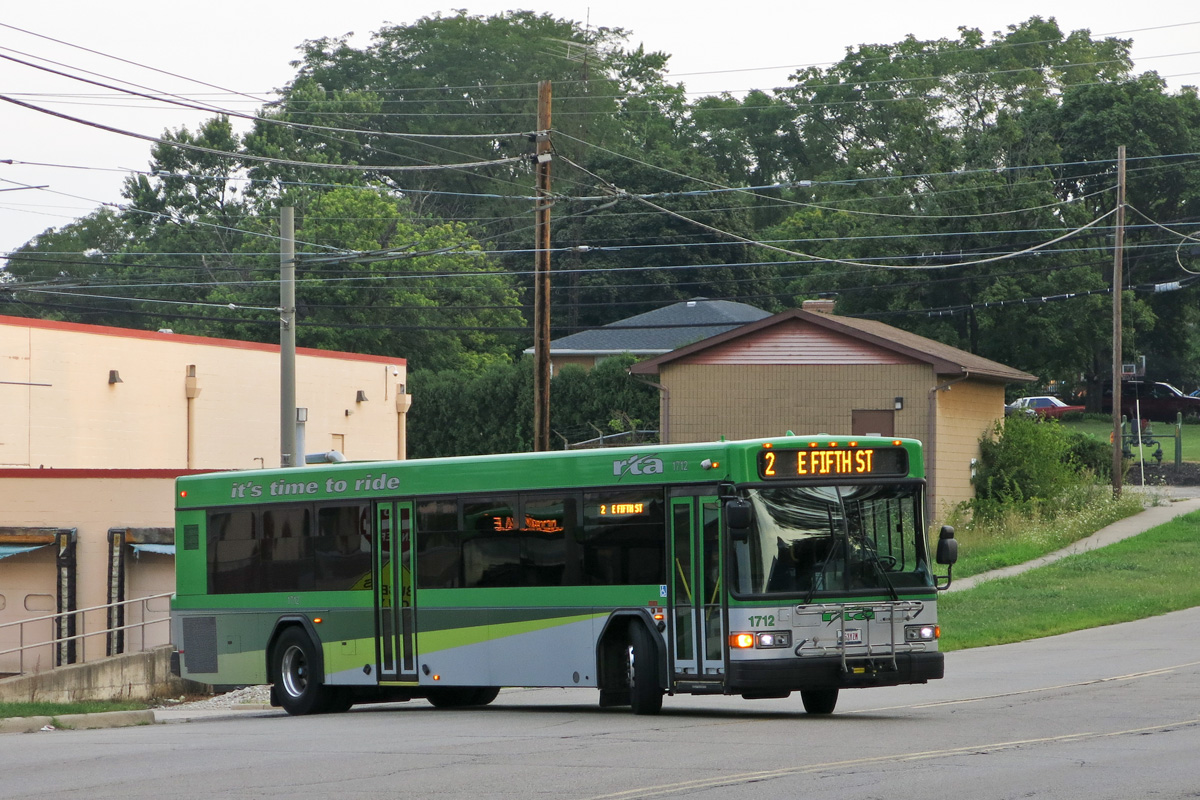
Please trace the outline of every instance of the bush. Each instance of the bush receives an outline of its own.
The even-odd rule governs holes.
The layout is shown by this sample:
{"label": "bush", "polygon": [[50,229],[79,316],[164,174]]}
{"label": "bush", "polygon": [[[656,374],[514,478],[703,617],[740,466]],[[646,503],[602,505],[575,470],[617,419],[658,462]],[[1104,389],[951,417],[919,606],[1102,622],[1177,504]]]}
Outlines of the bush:
{"label": "bush", "polygon": [[973,481],[977,497],[970,504],[973,512],[985,518],[995,518],[1014,511],[1052,516],[1072,505],[1068,500],[1081,495],[1075,490],[1082,485],[1094,483],[1109,471],[1105,466],[1111,462],[1111,451],[1101,442],[1084,434],[1067,429],[1055,420],[1016,414],[999,422],[980,440],[981,458]]}

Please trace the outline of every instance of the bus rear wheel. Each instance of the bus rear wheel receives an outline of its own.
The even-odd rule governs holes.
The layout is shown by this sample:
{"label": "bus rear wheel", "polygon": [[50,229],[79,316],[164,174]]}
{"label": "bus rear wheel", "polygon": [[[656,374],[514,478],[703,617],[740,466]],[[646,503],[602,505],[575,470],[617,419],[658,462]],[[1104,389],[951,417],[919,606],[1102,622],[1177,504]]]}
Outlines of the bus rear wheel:
{"label": "bus rear wheel", "polygon": [[631,626],[628,653],[628,679],[630,694],[630,704],[634,713],[640,715],[653,715],[660,712],[663,701],[663,691],[658,682],[658,654],[649,632],[643,625],[635,623]]}
{"label": "bus rear wheel", "polygon": [[290,627],[281,633],[276,643],[272,660],[275,672],[276,696],[284,710],[291,715],[302,715],[325,712],[331,705],[331,691],[322,684],[320,675],[316,673],[317,651],[307,634],[297,627]]}
{"label": "bus rear wheel", "polygon": [[802,690],[800,694],[805,711],[810,714],[828,715],[833,713],[838,699],[839,691],[836,687],[831,689]]}

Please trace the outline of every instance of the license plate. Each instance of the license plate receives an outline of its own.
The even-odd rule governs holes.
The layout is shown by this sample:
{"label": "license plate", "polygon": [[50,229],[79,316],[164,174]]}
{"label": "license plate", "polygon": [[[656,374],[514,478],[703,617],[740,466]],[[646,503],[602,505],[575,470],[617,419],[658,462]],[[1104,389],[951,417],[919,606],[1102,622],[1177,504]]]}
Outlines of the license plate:
{"label": "license plate", "polygon": [[861,629],[845,629],[842,640],[843,644],[850,645],[857,644],[861,644],[862,640],[862,634]]}

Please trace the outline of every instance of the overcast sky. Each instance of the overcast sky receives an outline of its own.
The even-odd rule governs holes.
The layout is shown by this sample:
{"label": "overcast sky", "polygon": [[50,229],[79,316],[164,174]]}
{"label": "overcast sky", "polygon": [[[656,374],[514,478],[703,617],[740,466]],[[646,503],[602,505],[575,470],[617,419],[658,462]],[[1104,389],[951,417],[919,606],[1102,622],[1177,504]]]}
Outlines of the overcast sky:
{"label": "overcast sky", "polygon": [[[645,0],[437,3],[412,0],[385,3],[378,0],[292,0],[284,3],[218,0],[186,5],[155,0],[43,0],[6,3],[0,22],[0,54],[23,59],[34,56],[98,74],[104,81],[115,77],[158,90],[196,95],[206,90],[187,78],[246,93],[263,94],[289,81],[296,46],[304,40],[353,32],[362,46],[377,28],[463,7],[475,15],[521,8],[632,31],[628,44],[668,52],[671,76],[697,93],[778,87],[799,66],[826,65],[841,58],[848,47],[864,43],[893,43],[911,34],[921,39],[955,37],[958,26],[976,27],[988,34],[1037,15],[1056,18],[1062,28],[1132,38],[1137,71],[1157,71],[1173,87],[1200,84],[1200,6],[1191,0],[1099,4],[1096,0],[1011,0],[987,5],[937,0],[832,2],[759,0],[752,2]],[[65,224],[105,202],[119,202],[123,170],[146,168],[150,144],[0,102],[0,161],[31,162],[23,164],[0,163],[0,191],[26,185],[50,188],[0,192],[0,255],[44,230]],[[0,93],[64,113],[154,136],[183,125],[194,128],[207,115],[168,106],[150,109],[137,98],[118,101],[79,96],[87,87],[8,61],[0,61]],[[173,73],[174,77],[88,52],[80,48]]]}

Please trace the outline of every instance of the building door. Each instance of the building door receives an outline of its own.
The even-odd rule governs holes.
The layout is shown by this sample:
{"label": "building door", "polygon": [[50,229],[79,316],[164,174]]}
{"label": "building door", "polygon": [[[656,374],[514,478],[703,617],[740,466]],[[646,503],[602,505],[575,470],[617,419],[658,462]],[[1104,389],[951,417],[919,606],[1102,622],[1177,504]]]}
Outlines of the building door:
{"label": "building door", "polygon": [[724,637],[721,550],[719,542],[720,504],[715,496],[675,497],[671,500],[672,555],[671,612],[671,642],[675,680],[722,682],[724,677],[723,641]]}
{"label": "building door", "polygon": [[376,504],[375,556],[373,562],[373,584],[375,597],[378,678],[380,682],[417,681],[416,669],[413,567],[414,552],[412,530],[413,511],[411,503],[387,501]]}
{"label": "building door", "polygon": [[878,436],[891,437],[895,436],[894,419],[895,414],[894,410],[889,409],[885,410],[852,410],[852,436]]}

